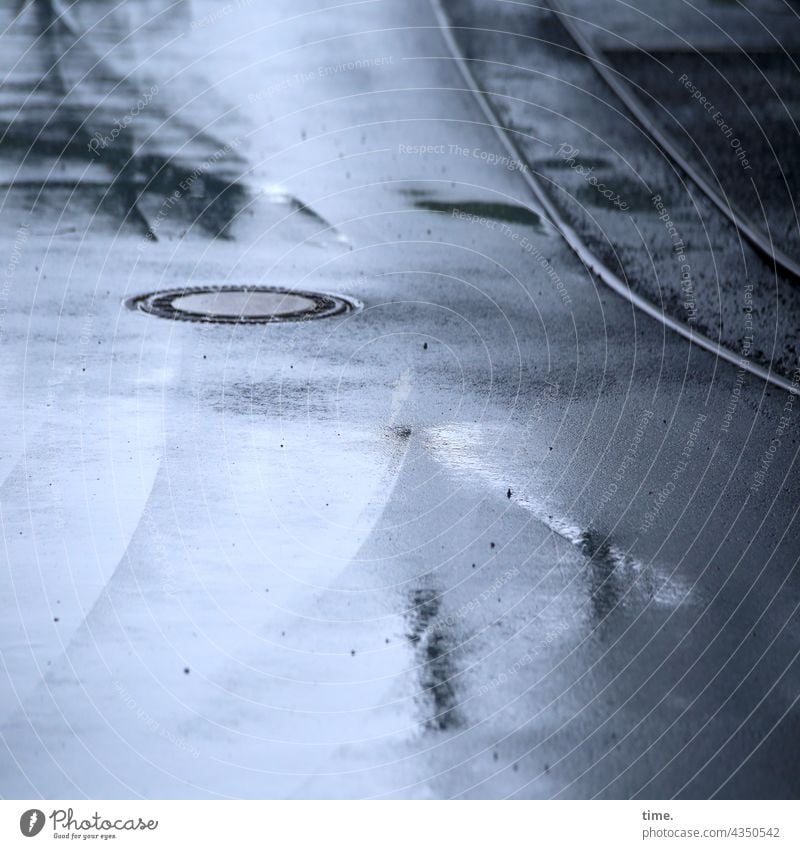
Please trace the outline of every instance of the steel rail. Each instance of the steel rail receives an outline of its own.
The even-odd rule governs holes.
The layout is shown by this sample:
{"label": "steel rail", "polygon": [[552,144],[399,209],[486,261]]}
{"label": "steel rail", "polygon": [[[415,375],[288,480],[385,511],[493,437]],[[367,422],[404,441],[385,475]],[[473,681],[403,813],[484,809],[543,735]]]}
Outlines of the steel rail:
{"label": "steel rail", "polygon": [[607,86],[608,85],[649,136],[662,150],[692,181],[755,249],[787,275],[800,281],[800,263],[776,246],[768,234],[750,220],[747,215],[722,196],[690,160],[683,154],[675,143],[657,125],[642,102],[626,83],[620,80],[575,21],[574,17],[565,10],[559,0],[543,0]]}

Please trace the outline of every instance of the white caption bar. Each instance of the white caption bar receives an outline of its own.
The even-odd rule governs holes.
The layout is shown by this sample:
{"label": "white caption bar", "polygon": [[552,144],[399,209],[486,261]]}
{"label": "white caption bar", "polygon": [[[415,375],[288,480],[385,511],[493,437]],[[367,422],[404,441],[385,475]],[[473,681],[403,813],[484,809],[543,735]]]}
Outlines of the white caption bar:
{"label": "white caption bar", "polygon": [[149,847],[295,847],[346,846],[350,849],[407,849],[411,846],[452,846],[465,849],[590,846],[595,849],[635,846],[749,846],[800,847],[800,802],[710,802],[460,801],[272,802],[200,801],[0,801],[0,846],[53,845],[51,841]]}

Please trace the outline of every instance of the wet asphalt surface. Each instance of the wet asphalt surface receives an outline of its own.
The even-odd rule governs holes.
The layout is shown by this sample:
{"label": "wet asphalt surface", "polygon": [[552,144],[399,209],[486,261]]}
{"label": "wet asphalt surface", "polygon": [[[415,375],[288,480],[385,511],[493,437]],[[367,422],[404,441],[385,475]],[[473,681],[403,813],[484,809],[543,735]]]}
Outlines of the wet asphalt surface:
{"label": "wet asphalt surface", "polygon": [[[795,750],[800,711],[797,440],[798,399],[694,348],[605,289],[587,273],[533,201],[458,73],[428,2],[280,3],[270,5],[179,3],[162,21],[156,1],[114,17],[100,3],[78,3],[64,29],[44,1],[0,36],[21,57],[1,103],[4,269],[1,319],[4,448],[0,456],[0,518],[3,534],[0,793],[6,797],[471,797],[795,797],[799,786]],[[177,322],[129,309],[125,300],[161,290],[211,285],[264,285],[338,293],[358,308],[320,321],[259,325]],[[556,154],[563,142],[589,153],[588,138],[626,152],[653,184],[661,178],[651,149],[620,137],[601,105],[579,126],[557,81],[543,73],[534,94],[558,99],[558,109],[532,106],[531,73],[493,69],[497,92],[527,91],[525,108],[508,107],[534,163],[575,181],[582,178]],[[752,263],[722,224],[670,185],[670,209],[694,243],[698,315],[734,343],[742,334],[740,263]],[[791,338],[795,289],[753,277],[753,345],[792,377]],[[602,229],[643,291],[653,286],[626,225],[589,205]],[[510,63],[517,37],[459,34],[466,53],[486,49]],[[713,255],[729,274],[711,299],[702,272]],[[61,76],[35,88],[49,51],[57,51]],[[549,62],[589,84],[590,70],[551,55]],[[75,47],[89,30],[100,63]],[[696,241],[702,227],[713,228],[713,251]],[[657,240],[651,214],[635,221]]]}

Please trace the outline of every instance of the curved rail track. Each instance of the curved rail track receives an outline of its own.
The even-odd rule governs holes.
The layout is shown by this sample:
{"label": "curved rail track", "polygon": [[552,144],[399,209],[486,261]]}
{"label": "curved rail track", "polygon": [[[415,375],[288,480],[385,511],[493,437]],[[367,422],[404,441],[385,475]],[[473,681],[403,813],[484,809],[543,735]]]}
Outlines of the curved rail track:
{"label": "curved rail track", "polygon": [[800,282],[800,263],[776,246],[771,237],[749,219],[747,215],[725,198],[657,125],[645,106],[628,85],[620,80],[617,73],[603,58],[575,21],[574,17],[565,10],[559,0],[544,0],[564,29],[590,63],[595,71],[634,117],[641,127],[657,145],[673,162],[702,192],[715,207],[730,221],[753,248],[785,274]]}

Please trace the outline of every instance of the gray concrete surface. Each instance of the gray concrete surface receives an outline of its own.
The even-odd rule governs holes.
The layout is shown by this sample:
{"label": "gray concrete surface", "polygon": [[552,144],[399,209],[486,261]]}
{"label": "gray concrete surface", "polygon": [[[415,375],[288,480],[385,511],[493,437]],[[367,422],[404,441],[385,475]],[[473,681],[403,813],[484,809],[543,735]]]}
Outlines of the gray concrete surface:
{"label": "gray concrete surface", "polygon": [[[150,169],[120,171],[75,149],[3,155],[4,179],[25,175],[4,197],[3,405],[0,518],[3,533],[0,793],[6,797],[415,797],[792,797],[799,787],[795,742],[799,713],[797,401],[694,349],[595,283],[536,208],[479,112],[452,63],[428,3],[277,1],[268,5],[188,3],[181,53],[145,56],[149,77],[161,81],[160,62],[193,55],[210,87],[185,118],[235,152],[237,194],[208,227],[208,204],[228,191],[210,180],[165,208],[166,191],[199,167],[190,155],[159,181],[159,155],[170,164],[171,110],[164,105]],[[124,299],[160,289],[234,283],[339,292],[363,303],[362,311],[324,321],[279,325],[206,325],[170,321],[126,309]],[[230,118],[215,124],[215,102],[228,104]]]}

